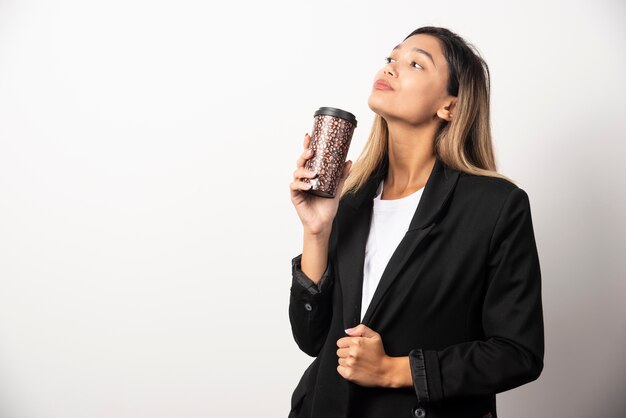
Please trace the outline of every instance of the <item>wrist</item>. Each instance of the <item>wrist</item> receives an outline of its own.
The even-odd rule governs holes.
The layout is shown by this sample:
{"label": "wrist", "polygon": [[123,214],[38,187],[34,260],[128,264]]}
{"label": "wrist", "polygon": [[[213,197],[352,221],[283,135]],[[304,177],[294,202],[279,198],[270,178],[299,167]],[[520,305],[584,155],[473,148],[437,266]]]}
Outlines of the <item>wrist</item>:
{"label": "wrist", "polygon": [[330,237],[331,233],[331,229],[329,226],[328,228],[324,228],[312,230],[313,229],[304,228],[304,231],[303,229],[305,239],[318,240],[322,240],[326,239],[326,240]]}
{"label": "wrist", "polygon": [[385,383],[386,387],[393,388],[401,388],[412,387],[412,379],[410,365],[408,355],[403,357],[387,357],[386,360],[387,365]]}
{"label": "wrist", "polygon": [[326,253],[328,250],[330,239],[330,230],[327,234],[324,230],[324,232],[315,233],[307,232],[305,230],[303,237],[303,250],[311,250]]}

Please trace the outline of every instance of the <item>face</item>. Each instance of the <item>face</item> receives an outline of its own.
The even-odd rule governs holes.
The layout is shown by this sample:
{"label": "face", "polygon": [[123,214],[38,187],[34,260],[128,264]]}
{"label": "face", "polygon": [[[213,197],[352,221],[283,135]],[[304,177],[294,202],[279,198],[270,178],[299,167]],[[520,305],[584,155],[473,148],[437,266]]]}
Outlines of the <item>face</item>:
{"label": "face", "polygon": [[433,36],[424,34],[418,34],[408,38],[391,51],[383,66],[375,76],[374,83],[368,102],[369,107],[376,113],[383,117],[387,122],[400,121],[416,126],[435,123],[439,123],[442,118],[448,120],[455,98],[447,94],[448,66],[438,39]]}

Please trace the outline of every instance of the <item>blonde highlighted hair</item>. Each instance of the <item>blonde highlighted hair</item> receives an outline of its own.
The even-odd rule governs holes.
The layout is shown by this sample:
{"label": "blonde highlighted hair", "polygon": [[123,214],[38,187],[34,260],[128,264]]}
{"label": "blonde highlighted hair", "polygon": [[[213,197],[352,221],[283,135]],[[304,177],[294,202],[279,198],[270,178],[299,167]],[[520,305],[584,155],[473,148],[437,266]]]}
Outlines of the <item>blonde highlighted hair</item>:
{"label": "blonde highlighted hair", "polygon": [[[490,128],[490,76],[487,64],[474,47],[456,34],[445,28],[426,26],[415,30],[404,39],[419,34],[426,34],[437,37],[441,44],[449,67],[447,93],[457,98],[453,119],[449,122],[442,119],[435,136],[435,154],[449,167],[464,173],[501,178],[512,181],[497,171]],[[387,155],[388,149],[389,132],[386,121],[380,116],[376,114],[370,133],[363,150],[353,165],[342,189],[341,196],[359,190]]]}

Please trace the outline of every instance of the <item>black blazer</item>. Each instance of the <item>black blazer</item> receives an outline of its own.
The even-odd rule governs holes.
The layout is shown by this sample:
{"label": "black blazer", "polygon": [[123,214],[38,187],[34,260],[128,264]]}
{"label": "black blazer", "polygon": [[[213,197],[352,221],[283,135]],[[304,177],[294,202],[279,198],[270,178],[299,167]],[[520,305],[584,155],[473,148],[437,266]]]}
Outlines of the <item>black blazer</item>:
{"label": "black blazer", "polygon": [[366,418],[425,417],[432,418],[473,417],[497,417],[495,395],[537,379],[543,369],[544,339],[540,269],[527,194],[511,182],[498,178],[465,174],[451,169],[437,159],[409,227],[386,267],[362,322],[381,335],[386,354],[390,356],[409,356],[413,387],[397,389],[363,387],[346,380],[338,373],[337,340],[345,335],[344,329],[360,324],[361,295],[365,249],[376,189],[387,172],[388,160],[384,160],[359,192],[341,197],[330,237],[328,267],[319,283],[315,285],[300,269],[301,254],[292,260],[292,282],[290,290],[289,317],[293,336],[300,349],[315,359],[305,371],[292,394],[289,418]]}

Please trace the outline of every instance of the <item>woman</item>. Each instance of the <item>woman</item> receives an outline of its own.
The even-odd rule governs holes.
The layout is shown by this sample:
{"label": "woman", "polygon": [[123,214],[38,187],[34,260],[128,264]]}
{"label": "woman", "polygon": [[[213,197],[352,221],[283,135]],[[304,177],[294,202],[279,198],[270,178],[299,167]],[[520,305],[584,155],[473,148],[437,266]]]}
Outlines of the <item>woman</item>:
{"label": "woman", "polygon": [[487,65],[462,38],[444,28],[426,27],[418,28],[393,49],[376,77],[368,103],[376,115],[371,134],[353,169],[347,160],[335,199],[317,197],[304,192],[310,185],[301,179],[315,177],[303,167],[310,157],[308,134],[290,187],[292,200],[304,229],[303,252],[292,260],[289,317],[295,341],[304,352],[316,358],[306,370],[292,395],[290,417],[433,417],[497,417],[495,395],[537,379],[543,368],[544,340],[540,270],[527,193],[497,172],[492,148],[489,117],[489,73]]}

